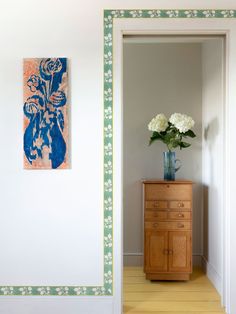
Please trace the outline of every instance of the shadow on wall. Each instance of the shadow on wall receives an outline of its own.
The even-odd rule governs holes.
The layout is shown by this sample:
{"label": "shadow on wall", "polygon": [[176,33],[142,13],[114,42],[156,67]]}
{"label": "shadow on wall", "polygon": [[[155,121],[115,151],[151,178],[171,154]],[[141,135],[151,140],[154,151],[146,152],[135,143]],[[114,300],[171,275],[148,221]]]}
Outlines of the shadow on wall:
{"label": "shadow on wall", "polygon": [[204,130],[204,139],[206,143],[209,148],[209,152],[211,153],[213,147],[215,142],[215,140],[219,132],[219,122],[217,118],[214,118],[207,126]]}

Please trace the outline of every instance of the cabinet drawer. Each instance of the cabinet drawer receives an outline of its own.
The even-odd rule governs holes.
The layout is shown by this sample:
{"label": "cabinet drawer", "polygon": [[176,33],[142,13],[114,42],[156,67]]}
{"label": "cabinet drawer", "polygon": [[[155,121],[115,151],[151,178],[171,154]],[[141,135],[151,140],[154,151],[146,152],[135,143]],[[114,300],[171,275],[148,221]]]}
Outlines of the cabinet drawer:
{"label": "cabinet drawer", "polygon": [[187,221],[180,221],[178,222],[145,222],[145,229],[160,230],[191,230],[191,222]]}
{"label": "cabinet drawer", "polygon": [[145,207],[149,209],[153,209],[157,208],[158,210],[158,208],[162,209],[166,209],[168,206],[168,205],[167,201],[146,201],[145,203]]}
{"label": "cabinet drawer", "polygon": [[174,209],[189,209],[190,211],[191,207],[191,202],[189,201],[185,201],[179,200],[181,201],[176,200],[178,201],[170,201],[169,204],[169,208]]}
{"label": "cabinet drawer", "polygon": [[167,215],[168,215],[166,211],[152,210],[146,210],[144,215],[145,219],[145,220],[156,219],[161,220],[165,220],[167,219]]}
{"label": "cabinet drawer", "polygon": [[145,199],[148,200],[191,200],[192,196],[192,184],[172,184],[165,183],[161,184],[145,184]]}
{"label": "cabinet drawer", "polygon": [[169,212],[168,213],[168,219],[175,220],[191,220],[191,212],[189,211],[171,211]]}

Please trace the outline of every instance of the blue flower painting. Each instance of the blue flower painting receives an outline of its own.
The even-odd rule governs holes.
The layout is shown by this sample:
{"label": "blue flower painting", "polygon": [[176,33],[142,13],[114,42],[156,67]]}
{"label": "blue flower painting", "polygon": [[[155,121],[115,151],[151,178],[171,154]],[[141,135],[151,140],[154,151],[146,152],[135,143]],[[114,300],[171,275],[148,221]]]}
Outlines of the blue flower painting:
{"label": "blue flower painting", "polygon": [[24,168],[29,169],[59,169],[68,168],[68,123],[67,84],[67,58],[34,58],[32,59],[24,59],[24,105],[23,109],[24,113]]}

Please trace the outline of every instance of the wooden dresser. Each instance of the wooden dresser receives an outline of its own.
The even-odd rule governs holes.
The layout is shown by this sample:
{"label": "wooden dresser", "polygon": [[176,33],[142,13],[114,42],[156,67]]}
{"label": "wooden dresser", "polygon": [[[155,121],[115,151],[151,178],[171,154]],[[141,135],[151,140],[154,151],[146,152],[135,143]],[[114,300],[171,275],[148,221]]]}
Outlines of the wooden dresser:
{"label": "wooden dresser", "polygon": [[192,270],[192,181],[168,181],[158,180],[156,181],[143,181],[144,220],[144,270],[147,279],[154,280],[188,280]]}

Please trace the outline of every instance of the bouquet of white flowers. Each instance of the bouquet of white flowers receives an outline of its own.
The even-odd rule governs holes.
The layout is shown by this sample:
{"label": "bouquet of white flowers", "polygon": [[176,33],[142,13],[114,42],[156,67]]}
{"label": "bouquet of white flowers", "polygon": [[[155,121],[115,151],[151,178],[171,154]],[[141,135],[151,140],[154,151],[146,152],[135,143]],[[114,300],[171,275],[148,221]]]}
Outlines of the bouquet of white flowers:
{"label": "bouquet of white flowers", "polygon": [[153,133],[150,139],[149,145],[151,145],[154,141],[159,140],[163,142],[163,143],[167,145],[169,151],[178,147],[180,147],[180,149],[189,147],[191,144],[184,141],[183,142],[183,138],[189,137],[193,138],[196,137],[195,133],[191,130],[195,123],[191,117],[184,114],[176,113],[172,114],[168,121],[164,114],[161,113],[152,119],[148,125],[148,129],[153,132]]}

